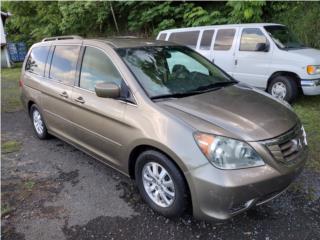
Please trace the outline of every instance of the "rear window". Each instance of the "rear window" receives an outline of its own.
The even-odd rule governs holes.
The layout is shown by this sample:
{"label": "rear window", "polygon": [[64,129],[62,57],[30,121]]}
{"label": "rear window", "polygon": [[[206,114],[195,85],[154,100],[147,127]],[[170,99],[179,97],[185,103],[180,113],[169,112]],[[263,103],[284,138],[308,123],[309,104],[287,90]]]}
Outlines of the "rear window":
{"label": "rear window", "polygon": [[159,40],[165,40],[167,35],[166,33],[162,33],[162,35],[161,33],[158,39]]}
{"label": "rear window", "polygon": [[48,46],[44,46],[40,47],[35,47],[32,49],[27,61],[26,64],[25,70],[32,73],[36,74],[40,76],[44,76],[44,72],[45,66],[47,59],[48,54],[50,47]]}
{"label": "rear window", "polygon": [[181,44],[186,45],[190,47],[195,48],[197,44],[199,33],[199,31],[190,31],[186,32],[179,32],[171,33],[168,40],[171,41]]}
{"label": "rear window", "polygon": [[214,46],[215,51],[216,50],[228,50],[231,48],[235,34],[235,29],[220,29],[217,34]]}
{"label": "rear window", "polygon": [[80,49],[80,46],[56,46],[53,55],[51,63],[51,65],[49,77],[53,79],[61,82],[67,85],[73,85],[74,83],[75,78],[76,74],[76,67],[79,53]]}
{"label": "rear window", "polygon": [[205,50],[209,50],[211,46],[213,36],[214,32],[214,30],[205,30],[202,35],[202,37],[200,45],[200,49]]}

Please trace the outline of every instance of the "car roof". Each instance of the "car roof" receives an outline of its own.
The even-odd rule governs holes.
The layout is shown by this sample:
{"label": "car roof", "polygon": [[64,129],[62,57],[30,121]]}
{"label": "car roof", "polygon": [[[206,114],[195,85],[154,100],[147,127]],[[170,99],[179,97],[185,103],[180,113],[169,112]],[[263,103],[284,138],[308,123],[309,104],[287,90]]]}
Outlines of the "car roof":
{"label": "car roof", "polygon": [[177,31],[194,30],[201,30],[213,28],[218,28],[241,27],[258,27],[269,26],[274,25],[283,26],[283,24],[273,23],[248,23],[244,24],[234,24],[216,25],[211,25],[194,27],[180,28],[169,29],[161,31],[160,33],[173,32]]}
{"label": "car roof", "polygon": [[42,41],[33,45],[35,48],[35,46],[44,45],[48,45],[55,44],[53,45],[74,44],[88,43],[101,42],[107,44],[112,47],[115,48],[132,48],[136,47],[155,46],[167,46],[178,45],[176,44],[171,42],[159,40],[155,40],[142,38],[130,37],[123,37],[101,38],[94,38],[90,39],[82,38],[78,36],[63,36],[59,37],[52,37],[43,39]]}
{"label": "car roof", "polygon": [[159,40],[155,40],[142,38],[122,37],[114,37],[116,38],[98,39],[93,39],[91,40],[96,40],[102,42],[104,42],[110,45],[115,48],[132,48],[137,47],[156,46],[163,46],[178,45],[176,44],[171,42]]}

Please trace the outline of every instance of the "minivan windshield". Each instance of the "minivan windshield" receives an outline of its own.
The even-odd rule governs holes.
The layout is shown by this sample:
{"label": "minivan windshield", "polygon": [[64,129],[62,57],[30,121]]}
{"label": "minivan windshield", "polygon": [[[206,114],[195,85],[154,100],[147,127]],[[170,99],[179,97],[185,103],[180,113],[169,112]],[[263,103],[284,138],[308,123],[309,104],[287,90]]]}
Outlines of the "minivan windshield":
{"label": "minivan windshield", "polygon": [[146,46],[148,47],[130,48],[123,48],[117,49],[118,53],[133,73],[139,82],[145,90],[151,99],[175,97],[178,98],[214,90],[218,88],[236,83],[237,82],[224,73],[205,58],[189,48],[181,46]]}
{"label": "minivan windshield", "polygon": [[305,47],[297,38],[286,26],[278,25],[273,25],[269,26],[265,26],[264,28],[269,34],[275,43],[278,47],[278,48],[286,50],[303,48]]}

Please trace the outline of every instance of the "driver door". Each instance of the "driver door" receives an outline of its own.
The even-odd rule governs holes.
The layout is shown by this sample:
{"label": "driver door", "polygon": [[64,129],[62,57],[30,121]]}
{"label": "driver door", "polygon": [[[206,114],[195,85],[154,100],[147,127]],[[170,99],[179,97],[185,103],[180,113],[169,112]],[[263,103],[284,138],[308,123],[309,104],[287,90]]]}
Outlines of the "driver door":
{"label": "driver door", "polygon": [[93,154],[109,160],[112,165],[119,165],[118,158],[119,150],[122,145],[121,135],[120,133],[123,126],[123,119],[126,103],[116,99],[98,97],[95,92],[95,85],[98,83],[115,83],[120,86],[123,85],[122,77],[110,59],[103,50],[94,47],[86,46],[84,51],[79,79],[79,83],[74,88],[72,98],[74,102],[74,120],[78,144],[86,149]]}

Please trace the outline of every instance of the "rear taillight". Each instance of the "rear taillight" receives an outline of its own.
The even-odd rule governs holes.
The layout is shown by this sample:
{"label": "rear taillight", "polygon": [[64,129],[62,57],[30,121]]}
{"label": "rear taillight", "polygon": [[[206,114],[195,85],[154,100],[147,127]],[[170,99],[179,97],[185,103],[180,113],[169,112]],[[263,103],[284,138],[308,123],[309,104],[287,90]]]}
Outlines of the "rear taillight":
{"label": "rear taillight", "polygon": [[19,81],[19,87],[22,87],[23,85],[23,80],[21,78]]}

